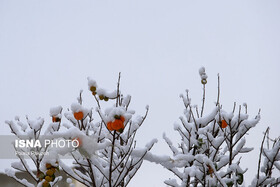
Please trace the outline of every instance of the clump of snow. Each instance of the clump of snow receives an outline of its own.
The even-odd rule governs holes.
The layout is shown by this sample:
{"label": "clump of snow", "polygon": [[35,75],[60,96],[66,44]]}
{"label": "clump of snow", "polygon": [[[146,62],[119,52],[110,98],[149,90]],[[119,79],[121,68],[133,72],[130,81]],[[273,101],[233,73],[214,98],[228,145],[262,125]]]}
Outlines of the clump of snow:
{"label": "clump of snow", "polygon": [[92,86],[97,88],[97,84],[96,81],[89,77],[87,78],[88,80],[88,88],[90,89]]}
{"label": "clump of snow", "polygon": [[205,68],[205,67],[201,67],[199,70],[199,73],[202,80],[205,80],[209,77],[206,75]]}
{"label": "clump of snow", "polygon": [[59,117],[56,115],[59,115],[62,111],[62,107],[60,106],[56,106],[58,107],[52,107],[50,110],[50,116]]}
{"label": "clump of snow", "polygon": [[72,111],[75,112],[83,111],[83,108],[81,104],[77,103],[72,103],[71,108]]}
{"label": "clump of snow", "polygon": [[132,117],[132,113],[133,115],[134,111],[128,111],[123,107],[110,107],[105,110],[105,114],[104,118],[106,122],[112,121],[116,120],[115,119],[116,114],[118,116],[123,116],[125,118],[125,122],[123,123],[125,123],[131,119]]}
{"label": "clump of snow", "polygon": [[14,169],[23,170],[25,170],[21,162],[13,162],[11,165]]}
{"label": "clump of snow", "polygon": [[36,131],[37,131],[42,127],[44,123],[44,119],[43,118],[39,118],[36,120],[31,120],[27,119],[28,123],[30,127],[31,128]]}
{"label": "clump of snow", "polygon": [[68,184],[72,183],[72,179],[71,178],[67,178],[66,181]]}
{"label": "clump of snow", "polygon": [[24,133],[28,127],[29,126],[25,123],[20,122],[22,121],[18,121],[17,123],[21,128],[21,129]]}
{"label": "clump of snow", "polygon": [[176,179],[168,179],[170,180],[165,180],[164,183],[170,186],[178,187],[181,186],[177,183]]}
{"label": "clump of snow", "polygon": [[15,175],[15,171],[11,169],[5,169],[5,174],[8,175],[8,176],[13,178],[18,182],[28,187],[36,187],[31,183],[30,183],[25,179],[18,179]]}
{"label": "clump of snow", "polygon": [[149,105],[146,105],[145,109],[146,107],[146,110],[149,110]]}
{"label": "clump of snow", "polygon": [[107,97],[110,98],[116,98],[117,96],[117,91],[110,92],[102,88],[97,88],[96,92],[97,92],[98,95],[102,95]]}
{"label": "clump of snow", "polygon": [[15,170],[7,168],[6,170],[5,168],[5,174],[9,176],[10,177],[16,176],[15,175]]}

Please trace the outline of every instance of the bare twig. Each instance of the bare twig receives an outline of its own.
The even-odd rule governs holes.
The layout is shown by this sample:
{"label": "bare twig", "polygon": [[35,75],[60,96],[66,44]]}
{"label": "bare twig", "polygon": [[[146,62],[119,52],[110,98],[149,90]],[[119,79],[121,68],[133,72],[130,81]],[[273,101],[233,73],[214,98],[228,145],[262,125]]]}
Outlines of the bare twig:
{"label": "bare twig", "polygon": [[113,167],[112,169],[113,165],[112,167],[113,159],[114,149],[115,143],[115,139],[116,131],[114,131],[113,135],[113,139],[111,153],[110,159],[109,174],[109,187],[112,187],[112,171]]}
{"label": "bare twig", "polygon": [[258,187],[259,177],[260,168],[261,160],[261,156],[263,151],[263,147],[266,135],[268,133],[269,129],[269,127],[268,127],[265,132],[263,138],[261,145],[260,151],[258,164],[257,177],[257,185]]}
{"label": "bare twig", "polygon": [[203,96],[202,105],[201,114],[201,118],[203,116],[203,112],[205,103],[205,84],[203,84]]}
{"label": "bare twig", "polygon": [[121,72],[119,72],[119,74],[117,86],[117,94],[116,103],[116,107],[118,107],[120,103],[120,84]]}
{"label": "bare twig", "polygon": [[219,104],[220,92],[220,78],[219,74],[217,74],[218,80],[218,88],[217,99],[216,106],[220,105]]}

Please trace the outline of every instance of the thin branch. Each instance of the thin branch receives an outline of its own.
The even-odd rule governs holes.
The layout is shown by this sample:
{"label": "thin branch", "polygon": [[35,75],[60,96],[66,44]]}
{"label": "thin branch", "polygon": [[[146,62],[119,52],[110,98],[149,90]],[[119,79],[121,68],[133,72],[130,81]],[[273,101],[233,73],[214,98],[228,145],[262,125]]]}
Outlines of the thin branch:
{"label": "thin branch", "polygon": [[205,103],[205,84],[203,84],[203,98],[202,105],[201,114],[201,118],[203,116],[203,112]]}
{"label": "thin branch", "polygon": [[119,98],[120,92],[120,84],[121,72],[119,72],[119,74],[117,86],[117,94],[116,103],[116,107],[118,107],[120,102],[120,96]]}
{"label": "thin branch", "polygon": [[233,111],[232,112],[234,113],[236,106],[236,102],[234,102]]}
{"label": "thin branch", "polygon": [[111,153],[110,159],[109,174],[109,187],[112,187],[112,170],[113,156],[114,151],[115,141],[116,138],[115,137],[116,131],[114,131],[113,135],[113,139]]}
{"label": "thin branch", "polygon": [[95,94],[94,97],[97,103],[99,109],[101,109],[101,107],[99,101],[96,96]]}
{"label": "thin branch", "polygon": [[199,115],[198,106],[195,107],[196,109],[197,118],[199,118]]}
{"label": "thin branch", "polygon": [[220,92],[220,78],[219,74],[217,74],[218,80],[218,88],[217,99],[216,106],[220,105],[219,104]]}
{"label": "thin branch", "polygon": [[87,161],[89,165],[90,173],[90,177],[92,181],[93,187],[96,187],[94,175],[92,167],[92,165],[89,159],[87,157]]}
{"label": "thin branch", "polygon": [[268,133],[269,129],[269,127],[268,127],[265,132],[263,138],[261,145],[261,147],[259,157],[258,165],[257,180],[257,185],[258,187],[259,177],[260,167],[261,161],[261,157],[263,149],[263,147],[266,135]]}

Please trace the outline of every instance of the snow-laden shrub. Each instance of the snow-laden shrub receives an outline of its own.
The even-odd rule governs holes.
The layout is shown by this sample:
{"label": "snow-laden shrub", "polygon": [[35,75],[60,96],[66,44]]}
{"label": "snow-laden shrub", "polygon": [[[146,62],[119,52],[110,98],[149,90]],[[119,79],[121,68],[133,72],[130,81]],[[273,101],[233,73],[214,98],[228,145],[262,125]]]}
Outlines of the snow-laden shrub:
{"label": "snow-laden shrub", "polygon": [[[61,114],[62,108],[57,106],[56,110],[54,109],[51,110],[51,116],[53,116],[53,121],[44,132],[43,134],[42,130],[44,123],[44,118],[39,118],[34,120],[30,120],[27,116],[26,119],[26,123],[22,122],[19,117],[15,117],[15,121],[5,121],[9,126],[11,130],[11,133],[15,135],[17,139],[15,141],[14,147],[16,155],[20,160],[11,164],[12,169],[6,169],[5,172],[9,177],[11,177],[24,186],[33,187],[35,183],[37,186],[41,186],[45,187],[52,186],[56,185],[62,178],[56,174],[58,169],[58,165],[56,157],[57,153],[53,155],[53,154],[50,155],[48,151],[51,151],[48,145],[44,146],[43,145],[47,135],[50,141],[54,139],[52,136],[48,136],[55,132],[59,131],[61,124]],[[25,172],[30,175],[33,181],[28,181],[25,179],[20,179],[16,176],[16,172]],[[28,164],[27,159],[32,160],[32,164]],[[22,143],[19,141],[23,141]],[[29,142],[30,144],[26,143]]]}
{"label": "snow-laden shrub", "polygon": [[247,105],[239,106],[237,111],[235,102],[232,111],[228,112],[224,111],[219,101],[220,88],[219,83],[219,74],[218,77],[218,95],[216,103],[212,111],[208,114],[204,114],[205,96],[205,89],[207,82],[207,77],[204,66],[199,71],[203,88],[203,94],[202,105],[200,109],[196,105],[192,105],[188,90],[185,96],[181,95],[185,107],[184,114],[180,119],[181,123],[174,125],[174,130],[177,131],[181,140],[176,147],[173,143],[164,133],[163,137],[173,154],[172,156],[165,156],[147,155],[146,159],[160,164],[165,168],[172,172],[177,178],[165,180],[165,184],[176,187],[195,186],[239,186],[244,184],[244,173],[248,170],[242,167],[241,155],[249,152],[254,148],[249,148],[245,146],[246,142],[245,136],[250,129],[254,127],[260,121],[260,113],[253,118],[249,118],[247,114]]}
{"label": "snow-laden shrub", "polygon": [[[72,104],[70,112],[66,112],[65,116],[73,125],[67,125],[68,130],[77,129],[82,133],[71,137],[76,138],[80,141],[80,147],[71,153],[74,160],[74,168],[69,167],[61,161],[59,162],[62,169],[70,176],[87,186],[106,186],[110,187],[123,186],[127,186],[142,164],[145,156],[150,150],[157,140],[153,140],[143,148],[136,147],[136,142],[135,138],[137,131],[143,123],[148,113],[148,105],[146,108],[146,112],[144,116],[138,116],[133,118],[135,112],[129,109],[129,105],[131,100],[131,95],[123,96],[119,88],[120,84],[120,77],[115,91],[109,92],[98,86],[95,80],[88,78],[88,86],[97,104],[96,111],[83,107],[81,93],[77,103]],[[103,109],[102,107],[103,102],[111,102],[113,106]],[[99,120],[93,119],[92,112],[97,112],[99,116]],[[84,113],[80,119],[76,114],[80,112]]]}
{"label": "snow-laden shrub", "polygon": [[[52,108],[49,112],[53,122],[49,125],[44,134],[49,138],[53,140],[65,140],[77,143],[68,147],[58,147],[44,146],[36,151],[41,152],[47,152],[50,154],[33,157],[29,157],[35,162],[37,175],[32,170],[21,156],[19,156],[20,162],[11,164],[16,170],[29,173],[36,182],[37,186],[49,187],[54,186],[61,177],[55,177],[54,174],[58,169],[58,165],[70,178],[65,180],[72,185],[72,178],[87,186],[94,187],[112,187],[127,186],[141,166],[147,153],[149,152],[157,140],[150,141],[145,147],[141,148],[137,147],[135,138],[138,130],[146,119],[150,107],[146,106],[146,113],[142,116],[136,116],[134,111],[128,108],[132,97],[130,95],[125,96],[121,93],[120,86],[120,74],[119,77],[116,90],[110,92],[98,86],[95,80],[88,78],[88,87],[91,92],[96,103],[96,105],[89,109],[83,105],[82,90],[77,98],[78,102],[72,104],[70,110],[64,111],[65,121],[63,118],[63,111],[61,106]],[[44,120],[41,118],[33,122],[28,119],[28,125],[24,124],[18,120],[18,122],[9,121],[5,122],[10,126],[12,132],[20,138],[27,135],[29,139],[40,139],[41,132]],[[15,170],[7,169],[6,174],[25,186],[35,186],[31,183],[24,179],[18,179],[15,175]],[[70,155],[73,160],[73,165],[69,165],[63,162],[63,155]],[[102,108],[106,101],[106,106],[111,105],[110,107]],[[97,116],[95,119],[93,114]]]}

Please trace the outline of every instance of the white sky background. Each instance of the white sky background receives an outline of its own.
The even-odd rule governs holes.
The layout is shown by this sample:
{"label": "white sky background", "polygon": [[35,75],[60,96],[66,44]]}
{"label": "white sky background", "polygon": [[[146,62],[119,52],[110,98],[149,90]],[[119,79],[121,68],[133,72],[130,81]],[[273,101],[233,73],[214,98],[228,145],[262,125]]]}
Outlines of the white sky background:
{"label": "white sky background", "polygon": [[[3,121],[13,119],[16,114],[23,119],[26,114],[33,118],[40,116],[45,118],[46,123],[50,123],[49,108],[61,104],[65,109],[75,102],[80,89],[84,89],[85,105],[95,107],[95,103],[87,89],[87,76],[96,79],[99,85],[112,90],[116,87],[118,72],[122,72],[121,88],[123,93],[132,95],[131,108],[136,110],[137,114],[144,114],[146,104],[150,104],[150,114],[137,135],[138,145],[142,146],[153,138],[159,138],[159,143],[154,146],[153,152],[159,154],[171,154],[161,138],[164,131],[176,142],[178,136],[173,130],[173,125],[183,113],[183,105],[179,95],[189,88],[193,103],[201,104],[202,88],[198,71],[201,66],[205,66],[208,75],[206,112],[213,108],[217,92],[217,72],[221,77],[221,102],[226,110],[232,110],[233,102],[248,104],[249,113],[253,118],[261,107],[261,121],[247,136],[247,145],[256,147],[255,151],[243,156],[242,163],[249,168],[245,181],[250,181],[256,172],[257,159],[263,131],[269,125],[271,129],[271,137],[280,136],[279,109],[280,69],[280,1],[185,1],[154,0],[118,1],[101,0],[97,1],[76,1],[70,0],[28,1],[0,0],[0,114],[1,134],[9,134],[9,130]],[[134,187],[151,186],[155,187],[164,186],[163,181],[174,176],[159,165],[145,163],[129,185]],[[0,171],[9,166],[7,161],[1,161]]]}

